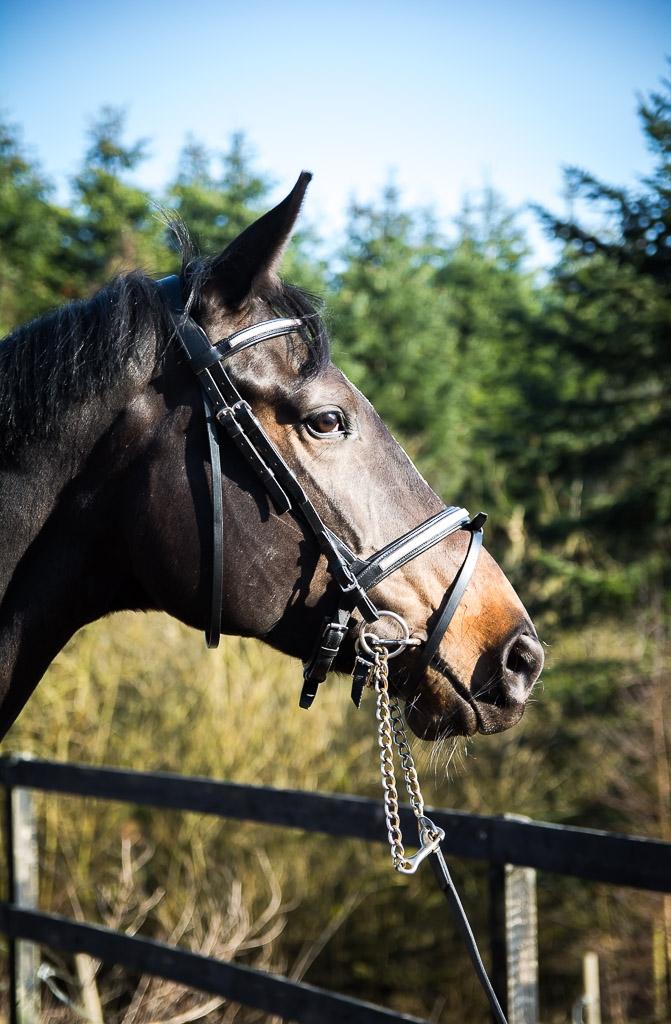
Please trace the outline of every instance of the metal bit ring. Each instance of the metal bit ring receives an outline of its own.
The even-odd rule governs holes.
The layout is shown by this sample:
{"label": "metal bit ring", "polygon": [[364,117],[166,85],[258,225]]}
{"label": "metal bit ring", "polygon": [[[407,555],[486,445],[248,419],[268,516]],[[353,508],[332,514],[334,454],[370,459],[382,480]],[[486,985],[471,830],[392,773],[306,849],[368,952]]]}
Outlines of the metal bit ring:
{"label": "metal bit ring", "polygon": [[383,646],[386,650],[387,656],[390,660],[402,653],[406,646],[414,644],[410,637],[410,628],[402,616],[390,611],[379,611],[378,620],[385,617],[391,619],[399,624],[403,633],[403,637],[387,639],[379,637],[368,628],[370,624],[365,622],[361,623],[356,643],[357,648],[370,657],[374,657],[375,653],[374,646]]}

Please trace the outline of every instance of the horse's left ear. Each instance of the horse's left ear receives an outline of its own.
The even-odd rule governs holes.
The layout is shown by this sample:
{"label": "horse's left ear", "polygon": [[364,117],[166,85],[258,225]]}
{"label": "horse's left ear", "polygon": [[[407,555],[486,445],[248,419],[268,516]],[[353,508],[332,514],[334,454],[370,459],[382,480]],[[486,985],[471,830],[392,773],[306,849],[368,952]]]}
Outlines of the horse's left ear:
{"label": "horse's left ear", "polygon": [[214,291],[218,300],[223,302],[230,309],[237,309],[261,286],[272,282],[276,267],[289,240],[308,185],[312,177],[311,172],[303,171],[292,190],[285,199],[242,232],[214,261],[211,275],[205,287],[211,298]]}

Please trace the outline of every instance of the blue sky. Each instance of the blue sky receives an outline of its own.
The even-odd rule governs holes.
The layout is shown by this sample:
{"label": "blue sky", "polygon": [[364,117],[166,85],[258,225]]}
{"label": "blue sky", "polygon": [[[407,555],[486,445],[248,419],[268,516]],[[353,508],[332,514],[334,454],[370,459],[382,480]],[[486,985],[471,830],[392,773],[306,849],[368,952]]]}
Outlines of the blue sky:
{"label": "blue sky", "polygon": [[[189,132],[215,150],[224,148],[232,131],[244,129],[256,152],[259,166],[272,174],[280,197],[304,166],[316,173],[306,211],[318,229],[331,236],[342,226],[349,197],[372,198],[392,174],[409,204],[432,203],[446,220],[457,212],[464,195],[490,183],[514,206],[533,200],[561,209],[561,165],[578,164],[609,180],[627,184],[651,167],[636,118],[636,96],[657,86],[671,48],[671,4],[654,0],[556,0],[549,2],[471,0],[468,4],[451,0],[306,2],[302,0],[230,2],[109,2],[5,0],[0,10],[0,104],[11,119],[23,125],[25,141],[63,192],[83,155],[87,125],[104,102],[127,108],[129,137],[149,136],[151,157],[138,175],[140,182],[157,190],[174,174],[178,151]],[[545,252],[535,231],[532,240]]]}

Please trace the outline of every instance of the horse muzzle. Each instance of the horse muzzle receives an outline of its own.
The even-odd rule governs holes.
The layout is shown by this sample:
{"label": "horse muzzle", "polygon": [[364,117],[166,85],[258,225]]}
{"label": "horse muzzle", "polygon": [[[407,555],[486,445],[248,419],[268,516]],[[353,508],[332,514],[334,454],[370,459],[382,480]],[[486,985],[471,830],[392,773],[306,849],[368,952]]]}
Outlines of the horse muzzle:
{"label": "horse muzzle", "polygon": [[492,734],[503,731],[517,724],[522,717],[527,699],[542,670],[544,661],[543,649],[531,627],[526,624],[504,644],[497,658],[489,656],[483,665],[478,665],[468,686],[444,659],[436,654],[427,669],[428,684],[421,687],[418,693],[406,702],[406,717],[411,728],[419,738],[434,739],[450,735]]}

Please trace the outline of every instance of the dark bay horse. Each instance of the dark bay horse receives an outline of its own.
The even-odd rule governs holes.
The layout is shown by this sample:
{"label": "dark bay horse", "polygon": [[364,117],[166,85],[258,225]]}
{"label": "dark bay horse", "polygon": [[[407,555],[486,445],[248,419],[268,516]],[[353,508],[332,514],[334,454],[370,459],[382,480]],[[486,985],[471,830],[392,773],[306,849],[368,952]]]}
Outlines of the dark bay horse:
{"label": "dark bay horse", "polygon": [[[161,609],[196,628],[208,627],[216,546],[212,541],[213,476],[201,390],[175,335],[175,323],[163,290],[141,272],[120,276],[89,300],[69,304],[21,328],[0,344],[0,737],[6,733],[55,655],[80,626],[120,609]],[[236,387],[306,492],[330,536],[342,538],[342,548],[363,559],[444,508],[366,400],[331,362],[324,326],[306,295],[279,280],[275,270],[294,225],[310,175],[303,174],[288,197],[244,232],[222,254],[208,260],[193,255],[186,239],[179,288],[192,321],[212,342],[268,320],[291,317],[295,329],[239,351],[227,364]],[[415,642],[393,664],[392,683],[405,699],[408,722],[420,737],[495,732],[517,723],[542,666],[542,651],[525,610],[498,566],[483,549],[433,660],[423,665],[420,655],[469,548],[469,530],[457,529],[414,557],[370,591],[377,605],[403,617]],[[221,492],[223,508],[222,605],[216,631],[259,638],[286,653],[308,660],[333,596],[333,581],[323,551],[296,511],[279,515],[259,478],[234,444],[224,436]],[[357,610],[348,622],[334,668],[352,669]]]}

